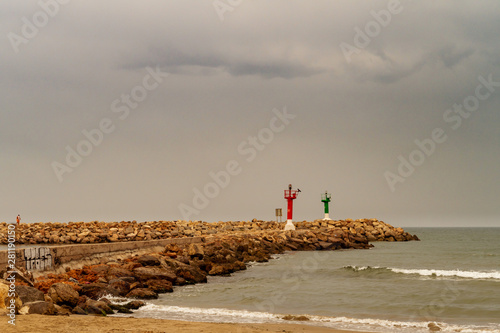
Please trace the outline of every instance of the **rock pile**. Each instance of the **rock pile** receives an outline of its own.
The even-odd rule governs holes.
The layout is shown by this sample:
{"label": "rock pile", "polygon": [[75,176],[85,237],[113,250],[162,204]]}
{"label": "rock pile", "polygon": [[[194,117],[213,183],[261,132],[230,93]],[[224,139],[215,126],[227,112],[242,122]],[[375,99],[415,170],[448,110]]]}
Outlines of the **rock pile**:
{"label": "rock pile", "polygon": [[[16,289],[16,312],[23,314],[34,313],[52,315],[82,314],[103,315],[119,312],[126,313],[143,305],[142,301],[126,301],[132,299],[156,299],[159,294],[173,292],[173,287],[206,282],[209,275],[227,275],[246,268],[248,262],[267,262],[273,254],[299,250],[304,251],[346,249],[352,248],[365,249],[374,246],[368,243],[373,240],[409,240],[418,238],[377,220],[367,220],[347,221],[318,221],[297,223],[297,231],[284,231],[277,228],[274,222],[249,223],[235,222],[225,225],[226,232],[212,233],[203,237],[202,242],[183,245],[171,244],[167,245],[162,252],[131,256],[127,259],[112,261],[102,260],[99,265],[86,266],[81,269],[69,269],[63,274],[48,274],[37,279],[32,287],[19,284]],[[105,296],[124,298],[124,302],[113,304]],[[0,293],[0,307],[8,300],[5,294]],[[189,223],[175,227],[191,227],[195,228],[198,224]],[[252,228],[258,226],[254,231],[246,230],[233,230],[237,228]],[[4,289],[5,280],[0,280],[0,290]]]}
{"label": "rock pile", "polygon": [[359,219],[354,221],[350,219],[337,221],[329,221],[317,220],[313,222],[300,222],[296,223],[296,229],[314,230],[324,228],[342,230],[342,231],[347,233],[351,236],[361,239],[365,239],[369,242],[380,241],[402,241],[419,240],[416,235],[412,235],[400,228],[396,228],[382,221],[378,221],[377,219]]}
{"label": "rock pile", "polygon": [[[272,221],[254,221],[219,222],[213,223],[194,221],[163,221],[143,222],[139,223],[135,221],[121,222],[98,222],[40,223],[22,224],[16,227],[16,243],[21,244],[77,244],[134,241],[215,235],[221,233],[243,233],[273,230],[283,230],[285,224]],[[354,221],[348,220],[330,221],[317,220],[310,222],[305,221],[295,223],[297,229],[313,230],[322,228],[335,229],[341,229],[355,237],[366,238],[370,241],[397,241],[414,240],[413,236],[406,233],[400,228],[396,228],[377,219],[362,219]],[[7,244],[7,223],[3,222],[0,226],[0,244]]]}

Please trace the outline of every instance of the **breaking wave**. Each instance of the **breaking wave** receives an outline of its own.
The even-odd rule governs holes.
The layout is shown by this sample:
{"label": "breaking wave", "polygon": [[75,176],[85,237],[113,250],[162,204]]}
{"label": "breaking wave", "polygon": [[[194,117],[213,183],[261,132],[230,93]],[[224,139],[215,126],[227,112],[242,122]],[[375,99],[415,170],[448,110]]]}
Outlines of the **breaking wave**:
{"label": "breaking wave", "polygon": [[446,277],[470,279],[478,279],[483,280],[485,279],[500,280],[500,271],[474,271],[452,270],[423,269],[408,269],[371,266],[345,266],[344,269],[350,270],[356,272],[377,273],[375,272],[385,273],[390,272],[399,274],[416,275],[430,277]]}
{"label": "breaking wave", "polygon": [[[206,308],[184,307],[152,304],[148,304],[135,312],[132,316],[142,318],[147,317],[151,318],[188,321],[220,323],[296,323],[306,325],[329,327],[338,329],[367,330],[374,332],[429,332],[428,326],[430,322],[406,321],[395,321],[379,319],[365,318],[364,319],[344,317],[332,317],[309,315],[304,315],[308,320],[299,322],[283,319],[288,315],[242,310],[234,310],[219,308]],[[470,325],[462,326],[443,323],[434,323],[440,327],[442,332],[467,332],[471,333],[488,332],[500,333],[500,326],[496,325],[490,326],[478,326]]]}

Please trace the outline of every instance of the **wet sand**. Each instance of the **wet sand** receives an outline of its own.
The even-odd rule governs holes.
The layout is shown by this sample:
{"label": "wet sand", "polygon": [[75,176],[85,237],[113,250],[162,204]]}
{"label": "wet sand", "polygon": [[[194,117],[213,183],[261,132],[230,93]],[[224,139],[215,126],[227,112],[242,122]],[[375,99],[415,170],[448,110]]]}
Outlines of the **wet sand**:
{"label": "wet sand", "polygon": [[292,332],[315,333],[325,332],[334,333],[352,333],[352,331],[347,331],[297,324],[235,324],[203,323],[141,318],[128,318],[85,316],[79,316],[75,315],[69,316],[19,315],[17,315],[15,327],[7,323],[8,317],[4,316],[0,316],[0,332],[29,332],[34,333],[38,332],[65,333],[70,332],[79,333],[83,332],[94,333],[108,332],[111,333],[130,332],[149,333],[171,333],[192,332],[215,333],[221,332],[244,333],[274,332],[287,333]]}

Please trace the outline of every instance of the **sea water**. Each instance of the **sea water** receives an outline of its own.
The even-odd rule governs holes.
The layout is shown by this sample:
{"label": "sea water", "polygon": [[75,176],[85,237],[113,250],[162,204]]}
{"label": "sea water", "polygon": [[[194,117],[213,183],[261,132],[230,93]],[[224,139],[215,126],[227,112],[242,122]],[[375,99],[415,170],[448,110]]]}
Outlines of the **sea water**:
{"label": "sea water", "polygon": [[374,248],[366,250],[346,250],[319,252],[290,252],[276,256],[268,262],[251,264],[247,270],[234,273],[228,277],[209,277],[208,283],[174,288],[174,293],[162,294],[158,300],[147,301],[147,305],[136,311],[132,316],[209,322],[270,323],[291,322],[281,319],[287,315],[303,315],[310,319],[299,323],[345,329],[384,332],[429,332],[428,323],[435,323],[445,332],[500,332],[500,228],[406,228],[410,233],[419,235],[421,242],[376,242]]}

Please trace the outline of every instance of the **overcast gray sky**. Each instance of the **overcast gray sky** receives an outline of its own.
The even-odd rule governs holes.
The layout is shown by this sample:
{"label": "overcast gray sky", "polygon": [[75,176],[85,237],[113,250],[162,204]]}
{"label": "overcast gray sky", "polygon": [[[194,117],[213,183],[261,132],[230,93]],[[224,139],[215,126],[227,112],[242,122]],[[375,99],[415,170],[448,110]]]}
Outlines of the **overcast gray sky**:
{"label": "overcast gray sky", "polygon": [[331,214],[333,218],[378,218],[397,226],[500,226],[500,151],[500,3],[496,1],[296,1],[292,0],[128,1],[37,0],[0,2],[0,185],[0,221],[13,221],[19,213],[25,222],[49,221],[194,220],[212,221],[274,219],[274,208],[287,208],[282,192],[290,184],[303,190],[295,202],[294,220],[310,220],[323,217],[320,195],[325,189],[332,193]]}

